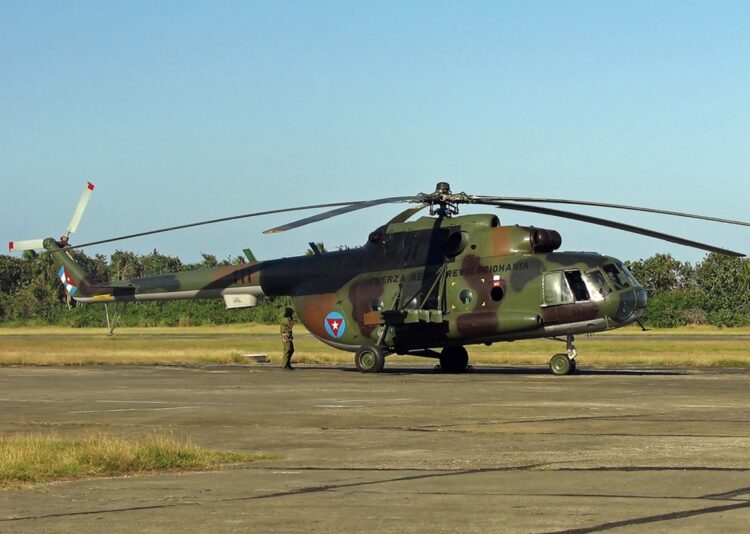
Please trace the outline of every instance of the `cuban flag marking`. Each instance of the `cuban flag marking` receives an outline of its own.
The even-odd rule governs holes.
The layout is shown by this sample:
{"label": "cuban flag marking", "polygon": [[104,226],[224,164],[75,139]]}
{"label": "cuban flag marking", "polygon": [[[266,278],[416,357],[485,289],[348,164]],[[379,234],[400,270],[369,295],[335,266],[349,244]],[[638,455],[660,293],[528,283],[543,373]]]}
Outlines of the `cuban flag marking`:
{"label": "cuban flag marking", "polygon": [[339,338],[343,335],[346,329],[346,321],[342,314],[338,312],[331,312],[326,317],[324,321],[324,326],[328,335],[334,339]]}
{"label": "cuban flag marking", "polygon": [[77,287],[75,284],[75,282],[62,265],[58,272],[58,276],[63,284],[66,291],[71,297],[75,295],[77,291]]}
{"label": "cuban flag marking", "polygon": [[493,287],[501,287],[502,283],[502,280],[501,276],[498,275],[494,275],[493,278]]}

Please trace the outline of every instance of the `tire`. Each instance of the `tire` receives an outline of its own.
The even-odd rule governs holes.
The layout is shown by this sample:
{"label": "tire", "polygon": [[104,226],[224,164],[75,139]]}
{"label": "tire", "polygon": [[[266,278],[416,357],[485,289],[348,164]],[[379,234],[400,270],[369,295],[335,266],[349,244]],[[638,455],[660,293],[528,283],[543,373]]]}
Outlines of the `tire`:
{"label": "tire", "polygon": [[378,373],[382,371],[385,362],[383,351],[378,346],[366,345],[359,348],[355,355],[355,365],[358,370],[363,373]]}
{"label": "tire", "polygon": [[566,353],[558,353],[553,356],[548,364],[553,375],[559,375],[557,376],[567,375],[571,373],[574,367],[573,363]]}
{"label": "tire", "polygon": [[464,372],[467,368],[469,359],[467,350],[462,346],[457,347],[445,347],[442,351],[440,357],[440,367],[443,372],[456,373]]}

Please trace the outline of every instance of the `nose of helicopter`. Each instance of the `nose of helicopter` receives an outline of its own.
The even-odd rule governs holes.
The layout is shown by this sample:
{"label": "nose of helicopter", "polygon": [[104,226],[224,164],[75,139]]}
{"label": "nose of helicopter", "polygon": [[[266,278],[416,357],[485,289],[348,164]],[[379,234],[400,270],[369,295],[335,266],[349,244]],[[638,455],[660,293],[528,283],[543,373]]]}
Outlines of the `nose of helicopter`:
{"label": "nose of helicopter", "polygon": [[615,292],[608,295],[607,299],[611,301],[613,312],[612,318],[620,325],[624,325],[634,322],[642,316],[646,308],[647,298],[645,289],[641,286],[637,286]]}

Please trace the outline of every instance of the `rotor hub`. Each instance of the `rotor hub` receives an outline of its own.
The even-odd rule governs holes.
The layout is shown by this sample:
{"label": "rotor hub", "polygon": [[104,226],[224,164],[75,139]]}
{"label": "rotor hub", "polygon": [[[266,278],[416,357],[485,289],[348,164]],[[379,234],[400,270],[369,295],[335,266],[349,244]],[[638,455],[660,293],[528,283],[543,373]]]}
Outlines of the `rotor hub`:
{"label": "rotor hub", "polygon": [[450,217],[459,214],[458,204],[471,202],[470,197],[464,193],[453,194],[451,190],[449,182],[437,182],[434,193],[423,193],[419,195],[422,202],[430,205],[430,215],[436,215],[439,217]]}

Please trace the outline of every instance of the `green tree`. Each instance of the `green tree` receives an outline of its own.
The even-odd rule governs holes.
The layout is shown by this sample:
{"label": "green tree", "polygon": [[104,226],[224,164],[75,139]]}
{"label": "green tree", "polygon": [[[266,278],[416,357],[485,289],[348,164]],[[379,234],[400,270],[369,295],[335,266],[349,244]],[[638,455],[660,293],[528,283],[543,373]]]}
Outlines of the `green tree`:
{"label": "green tree", "polygon": [[118,250],[111,255],[109,267],[109,280],[122,280],[140,277],[144,275],[143,268],[139,255],[132,252]]}
{"label": "green tree", "polygon": [[627,267],[646,290],[650,296],[655,294],[659,291],[672,291],[686,289],[692,286],[694,279],[694,269],[690,263],[678,261],[668,254],[657,254],[649,258],[625,263]]}
{"label": "green tree", "polygon": [[167,256],[159,253],[155,248],[150,254],[139,257],[139,262],[141,266],[141,271],[144,276],[154,276],[171,272],[177,272],[183,270],[182,262],[176,257]]}
{"label": "green tree", "polygon": [[747,323],[750,316],[750,270],[747,260],[711,253],[696,267],[696,281],[703,307],[706,311],[710,322],[719,326],[736,326]]}
{"label": "green tree", "polygon": [[24,276],[23,260],[12,256],[2,255],[0,258],[0,292],[6,293],[10,293],[15,287],[19,285]]}

